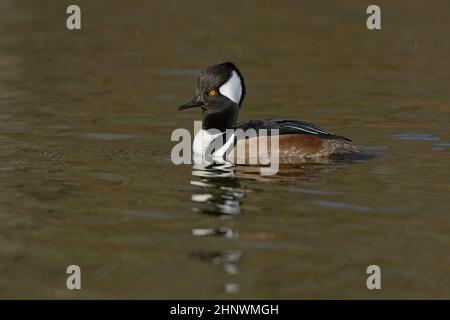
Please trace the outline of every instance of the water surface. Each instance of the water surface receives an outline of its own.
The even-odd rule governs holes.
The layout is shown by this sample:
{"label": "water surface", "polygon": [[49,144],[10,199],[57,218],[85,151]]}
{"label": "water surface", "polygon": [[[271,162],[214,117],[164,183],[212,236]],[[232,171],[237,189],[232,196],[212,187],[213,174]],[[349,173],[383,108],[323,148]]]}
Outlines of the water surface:
{"label": "water surface", "polygon": [[[450,59],[450,7],[447,2],[381,1],[383,18],[382,31],[368,31],[365,27],[365,3],[346,0],[345,5],[326,1],[232,1],[224,2],[78,1],[82,9],[82,31],[72,32],[65,29],[65,4],[60,1],[5,1],[0,4],[0,263],[0,298],[450,298],[450,173],[449,169],[450,135]],[[239,119],[262,118],[290,118],[308,121],[345,136],[379,156],[368,161],[283,166],[278,176],[262,177],[255,168],[222,169],[172,165],[170,133],[176,128],[193,129],[193,121],[201,118],[195,110],[180,112],[175,108],[192,97],[198,70],[228,59],[239,65],[246,79],[248,93]],[[373,263],[382,268],[382,290],[376,293],[366,289],[366,268]],[[82,268],[82,290],[77,292],[66,290],[66,266],[76,264]]]}

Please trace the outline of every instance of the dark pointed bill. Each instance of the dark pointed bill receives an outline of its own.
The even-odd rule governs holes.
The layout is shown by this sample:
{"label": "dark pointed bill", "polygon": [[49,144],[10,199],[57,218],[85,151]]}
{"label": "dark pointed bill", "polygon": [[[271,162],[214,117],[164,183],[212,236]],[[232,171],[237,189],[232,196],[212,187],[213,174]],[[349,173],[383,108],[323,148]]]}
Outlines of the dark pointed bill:
{"label": "dark pointed bill", "polygon": [[193,100],[185,104],[178,107],[178,110],[182,110],[190,108],[199,107],[203,106],[204,104],[204,103],[196,98],[193,99]]}

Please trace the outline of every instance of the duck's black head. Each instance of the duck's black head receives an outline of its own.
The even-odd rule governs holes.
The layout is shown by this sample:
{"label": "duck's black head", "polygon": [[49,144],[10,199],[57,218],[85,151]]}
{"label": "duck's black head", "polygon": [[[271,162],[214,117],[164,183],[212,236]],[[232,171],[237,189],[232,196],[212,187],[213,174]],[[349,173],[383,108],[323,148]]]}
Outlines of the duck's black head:
{"label": "duck's black head", "polygon": [[244,80],[238,68],[231,62],[224,63],[208,67],[200,73],[197,83],[196,91],[196,95],[193,100],[188,103],[178,107],[179,110],[196,107],[202,108],[203,112],[203,129],[207,130],[213,128],[223,131],[229,128],[235,128],[239,110],[245,95],[245,89]]}

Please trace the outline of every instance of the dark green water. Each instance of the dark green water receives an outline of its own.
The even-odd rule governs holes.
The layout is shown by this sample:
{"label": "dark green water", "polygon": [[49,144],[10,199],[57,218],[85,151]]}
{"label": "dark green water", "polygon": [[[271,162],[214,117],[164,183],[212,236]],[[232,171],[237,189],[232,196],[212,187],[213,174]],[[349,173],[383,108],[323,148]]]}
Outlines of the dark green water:
{"label": "dark green water", "polygon": [[[66,2],[3,0],[0,5],[0,298],[450,298],[450,153],[450,6],[447,1],[378,1],[382,9],[382,31],[368,31],[365,26],[367,3],[359,1],[220,1],[77,1],[82,10],[82,31],[71,32],[65,28]],[[170,159],[172,130],[183,127],[193,130],[193,120],[201,119],[198,111],[177,112],[176,107],[191,97],[200,68],[231,59],[240,67],[246,79],[248,94],[239,119],[262,118],[289,118],[307,120],[344,136],[380,155],[371,161],[284,167],[276,177],[261,177],[255,168],[239,168],[235,173],[203,171],[187,166],[174,166]],[[366,268],[373,263],[382,267],[382,291],[373,292],[366,289]],[[82,291],[67,291],[65,269],[72,263],[82,268]]]}

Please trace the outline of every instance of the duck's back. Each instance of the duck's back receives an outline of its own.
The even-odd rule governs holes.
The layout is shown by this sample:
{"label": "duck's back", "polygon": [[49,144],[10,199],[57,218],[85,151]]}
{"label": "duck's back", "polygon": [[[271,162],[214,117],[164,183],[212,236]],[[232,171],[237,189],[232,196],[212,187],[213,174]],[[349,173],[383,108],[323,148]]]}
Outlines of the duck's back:
{"label": "duck's back", "polygon": [[[259,144],[259,140],[266,134],[270,135],[270,130],[274,129],[278,130],[278,158],[281,163],[303,162],[306,160],[316,159],[339,158],[360,154],[360,150],[352,144],[350,139],[327,131],[313,124],[307,122],[295,120],[279,120],[266,119],[262,120],[250,120],[238,124],[236,129],[241,129],[245,132],[252,131],[257,135],[252,137],[247,136],[236,141],[235,149],[240,147],[246,150],[245,154],[246,160],[255,156],[262,157],[261,151],[258,147],[258,153],[251,152],[250,146],[253,143]],[[268,146],[267,148],[270,153],[271,148],[270,139],[267,139]],[[241,156],[240,161],[244,160]]]}

